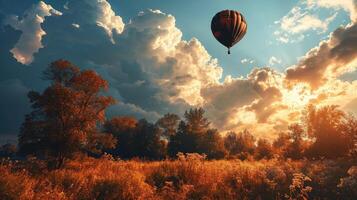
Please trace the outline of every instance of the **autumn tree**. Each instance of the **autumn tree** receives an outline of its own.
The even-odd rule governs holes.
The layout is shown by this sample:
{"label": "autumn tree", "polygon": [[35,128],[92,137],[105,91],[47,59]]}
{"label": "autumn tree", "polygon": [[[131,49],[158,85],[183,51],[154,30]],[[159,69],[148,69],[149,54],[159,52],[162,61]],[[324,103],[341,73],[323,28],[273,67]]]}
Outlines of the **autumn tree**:
{"label": "autumn tree", "polygon": [[224,141],[222,137],[219,132],[215,129],[209,129],[199,142],[198,148],[198,152],[206,154],[208,159],[220,159],[224,158],[227,154],[228,153],[224,145]]}
{"label": "autumn tree", "polygon": [[129,117],[115,117],[105,123],[104,128],[105,132],[110,133],[116,137],[118,141],[116,148],[110,151],[114,155],[118,156],[124,159],[128,159],[136,157],[153,160],[157,160],[165,158],[166,156],[167,141],[163,140],[162,136],[162,132],[158,126],[154,124],[150,123],[143,119],[144,120],[137,121],[136,119]]}
{"label": "autumn tree", "polygon": [[100,94],[100,92],[106,90],[108,86],[107,82],[101,78],[98,74],[91,70],[81,70],[68,61],[64,60],[59,60],[50,64],[47,70],[44,71],[44,79],[50,81],[52,84],[41,93],[33,91],[29,92],[28,96],[32,105],[33,111],[27,115],[25,121],[22,125],[19,137],[19,145],[21,154],[33,154],[47,158],[55,158],[55,167],[60,167],[64,162],[66,158],[72,158],[77,152],[96,152],[104,148],[112,148],[115,144],[115,140],[110,135],[106,135],[98,130],[97,125],[105,121],[105,109],[115,101],[111,98]]}
{"label": "autumn tree", "polygon": [[279,133],[278,137],[274,140],[272,145],[275,153],[281,157],[285,157],[286,155],[287,150],[289,147],[291,143],[291,138],[289,134],[285,132],[280,132],[282,133]]}
{"label": "autumn tree", "polygon": [[304,142],[305,132],[303,128],[300,124],[293,124],[288,127],[288,134],[290,139],[290,143],[288,145],[285,153],[285,157],[295,159],[301,159],[303,156],[306,149],[308,143],[305,140]]}
{"label": "autumn tree", "polygon": [[347,143],[349,151],[349,155],[353,157],[355,159],[357,159],[357,119],[354,115],[350,114],[345,116],[347,117],[346,118],[343,124],[340,129],[344,137],[348,138],[350,142]]}
{"label": "autumn tree", "polygon": [[135,118],[122,116],[124,117],[115,117],[110,120],[105,122],[104,127],[104,132],[112,134],[117,140],[117,144],[115,148],[108,151],[112,154],[120,157],[124,159],[128,159],[134,157],[135,155],[134,144],[134,140],[136,129],[138,122]]}
{"label": "autumn tree", "polygon": [[338,106],[327,106],[317,109],[313,106],[310,105],[307,109],[305,119],[305,123],[307,127],[308,135],[315,141],[308,150],[307,155],[311,157],[319,157],[334,158],[347,155],[351,146],[352,139],[346,134],[342,134],[344,133],[346,118],[346,114],[342,111],[338,109]]}
{"label": "autumn tree", "polygon": [[[181,121],[178,127],[176,134],[170,137],[169,150],[169,154],[174,157],[178,152],[187,153],[202,153],[206,154],[210,158],[219,158],[227,152],[225,151],[222,138],[216,130],[210,129],[210,122],[204,116],[205,111],[201,108],[196,108],[185,112],[184,116],[184,120]],[[210,143],[209,147],[206,143]]]}
{"label": "autumn tree", "polygon": [[225,147],[228,151],[231,157],[234,157],[245,160],[248,156],[253,154],[255,147],[255,139],[253,135],[247,130],[243,131],[238,133],[238,134],[234,132],[229,132],[224,139],[224,143]]}
{"label": "autumn tree", "polygon": [[257,143],[257,145],[255,149],[254,155],[255,159],[271,159],[274,155],[273,147],[272,146],[270,142],[266,139],[259,139]]}

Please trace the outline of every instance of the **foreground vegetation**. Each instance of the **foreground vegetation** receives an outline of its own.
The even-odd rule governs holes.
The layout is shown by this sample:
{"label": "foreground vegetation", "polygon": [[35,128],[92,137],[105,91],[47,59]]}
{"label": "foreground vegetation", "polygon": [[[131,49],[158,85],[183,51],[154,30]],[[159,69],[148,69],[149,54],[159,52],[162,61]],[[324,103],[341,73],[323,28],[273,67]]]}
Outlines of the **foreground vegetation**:
{"label": "foreground vegetation", "polygon": [[205,161],[203,157],[197,154],[180,155],[178,160],[149,162],[141,161],[122,161],[114,160],[110,155],[106,155],[99,159],[87,158],[80,158],[75,161],[68,162],[62,169],[47,171],[45,164],[37,160],[29,160],[25,162],[18,162],[2,161],[0,168],[0,196],[4,199],[121,199],[129,200],[134,199],[234,199],[355,199],[357,195],[357,169],[356,164],[349,160],[330,160],[308,161],[304,160],[298,161],[276,159],[256,161],[225,160],[213,161]]}

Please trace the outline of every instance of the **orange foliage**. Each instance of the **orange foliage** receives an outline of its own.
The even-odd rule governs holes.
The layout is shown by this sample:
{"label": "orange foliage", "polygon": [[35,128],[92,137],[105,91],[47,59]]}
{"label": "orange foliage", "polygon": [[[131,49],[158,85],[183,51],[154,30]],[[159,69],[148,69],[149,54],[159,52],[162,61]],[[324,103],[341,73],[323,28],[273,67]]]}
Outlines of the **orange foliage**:
{"label": "orange foliage", "polygon": [[129,200],[140,199],[153,199],[157,200],[164,199],[220,199],[224,200],[237,199],[319,199],[353,199],[356,190],[354,190],[356,173],[355,167],[350,167],[354,163],[349,161],[312,161],[302,160],[298,161],[284,160],[276,160],[246,161],[234,160],[206,161],[204,157],[198,154],[178,154],[178,160],[172,161],[143,162],[139,161],[116,161],[110,155],[106,155],[100,159],[86,158],[68,162],[62,169],[50,171],[34,171],[34,166],[42,166],[33,162],[42,162],[35,160],[17,163],[2,162],[0,166],[0,196],[4,199],[102,199],[110,200],[121,199]]}

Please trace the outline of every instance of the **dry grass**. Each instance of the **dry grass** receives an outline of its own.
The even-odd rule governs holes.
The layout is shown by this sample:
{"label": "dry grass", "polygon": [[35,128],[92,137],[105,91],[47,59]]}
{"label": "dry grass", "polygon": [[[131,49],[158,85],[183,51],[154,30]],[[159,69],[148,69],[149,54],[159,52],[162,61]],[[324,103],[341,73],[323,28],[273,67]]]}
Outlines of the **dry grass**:
{"label": "dry grass", "polygon": [[33,160],[22,163],[3,162],[0,167],[0,195],[1,199],[109,199],[121,199],[125,200],[144,199],[250,199],[314,199],[318,198],[337,199],[356,199],[356,171],[351,161],[301,161],[279,160],[245,161],[236,160],[206,161],[198,155],[185,156],[181,155],[179,160],[173,161],[150,162],[136,161],[116,161],[107,156],[101,159],[87,158],[68,162],[62,170],[47,171],[42,165],[40,161]]}

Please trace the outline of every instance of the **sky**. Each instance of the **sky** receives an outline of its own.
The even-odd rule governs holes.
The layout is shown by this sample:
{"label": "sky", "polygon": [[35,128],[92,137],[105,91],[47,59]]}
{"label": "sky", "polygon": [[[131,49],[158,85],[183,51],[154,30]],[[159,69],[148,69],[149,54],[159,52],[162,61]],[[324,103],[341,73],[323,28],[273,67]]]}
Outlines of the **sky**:
{"label": "sky", "polygon": [[[49,83],[41,79],[41,72],[53,61],[59,59],[67,59],[83,69],[94,69],[109,82],[109,94],[120,102],[108,109],[107,118],[119,115],[127,115],[154,121],[166,113],[170,112],[182,115],[186,109],[194,107],[203,107],[213,126],[223,133],[230,130],[237,131],[248,129],[258,137],[273,138],[290,124],[299,121],[304,108],[310,103],[320,106],[334,104],[348,112],[357,113],[357,22],[356,0],[321,0],[291,1],[275,0],[268,1],[256,0],[194,0],[167,1],[159,0],[71,0],[66,1],[42,0],[0,0],[0,90],[1,94],[0,105],[0,142],[16,139],[25,114],[31,111],[26,95],[29,90],[42,91]],[[211,34],[210,25],[212,17],[218,12],[226,9],[237,10],[245,16],[248,26],[247,34],[239,43],[232,48],[232,54],[227,55],[227,51]]]}

